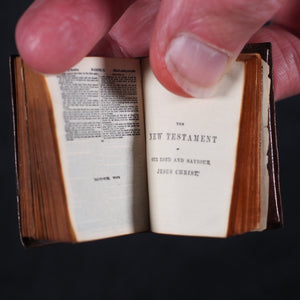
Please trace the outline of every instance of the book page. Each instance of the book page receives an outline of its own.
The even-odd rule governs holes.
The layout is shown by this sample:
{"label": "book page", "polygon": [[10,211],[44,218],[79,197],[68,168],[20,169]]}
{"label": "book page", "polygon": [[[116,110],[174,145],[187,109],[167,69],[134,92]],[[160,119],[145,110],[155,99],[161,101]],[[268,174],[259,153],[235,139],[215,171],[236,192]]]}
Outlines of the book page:
{"label": "book page", "polygon": [[144,122],[142,102],[140,67],[140,60],[87,57],[77,65],[63,74],[45,76],[53,102],[60,155],[70,214],[77,238],[81,241],[149,230],[146,173]]}
{"label": "book page", "polygon": [[270,89],[271,81],[268,76],[269,72],[269,65],[262,59],[262,81],[263,85],[262,94],[262,116],[261,125],[262,131],[261,135],[262,139],[261,142],[261,177],[262,181],[261,190],[261,227],[257,230],[265,230],[267,226],[267,221],[269,202],[269,173],[267,168],[268,160],[269,138],[269,126],[268,128],[269,117],[268,113],[269,107]]}
{"label": "book page", "polygon": [[143,83],[146,119],[146,128],[148,183],[151,223],[152,231],[171,234],[214,236],[226,236],[228,224],[234,176],[239,126],[244,83],[244,63],[237,61],[221,81],[216,95],[208,99],[196,99],[179,97],[167,91],[157,80],[151,71],[148,62],[144,62],[144,72]]}

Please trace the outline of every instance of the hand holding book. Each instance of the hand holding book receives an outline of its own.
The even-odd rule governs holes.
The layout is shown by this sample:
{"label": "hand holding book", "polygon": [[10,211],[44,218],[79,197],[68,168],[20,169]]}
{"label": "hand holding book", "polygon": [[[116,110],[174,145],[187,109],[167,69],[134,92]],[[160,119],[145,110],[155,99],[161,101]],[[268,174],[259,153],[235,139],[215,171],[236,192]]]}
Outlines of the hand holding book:
{"label": "hand holding book", "polygon": [[[251,42],[272,41],[274,54],[274,71],[275,99],[286,97],[299,92],[299,51],[300,47],[298,14],[299,10],[298,0],[235,1],[231,0],[208,1],[204,0],[166,0],[110,1],[87,0],[81,1],[49,0],[36,0],[20,20],[16,32],[16,38],[20,54],[31,67],[43,73],[58,73],[68,69],[90,53],[99,56],[117,56],[136,57],[147,56],[150,51],[152,69],[159,81],[172,92],[179,94],[202,95],[199,93],[208,93],[207,89],[219,80],[228,64],[234,61],[243,47],[251,37]],[[268,27],[261,27],[268,22]]]}

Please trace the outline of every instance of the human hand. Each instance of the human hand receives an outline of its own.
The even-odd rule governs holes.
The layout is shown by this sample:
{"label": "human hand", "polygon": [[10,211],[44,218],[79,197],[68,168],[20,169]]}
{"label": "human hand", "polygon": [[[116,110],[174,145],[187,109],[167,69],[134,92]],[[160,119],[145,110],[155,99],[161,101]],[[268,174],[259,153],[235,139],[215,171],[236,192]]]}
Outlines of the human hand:
{"label": "human hand", "polygon": [[[237,57],[246,42],[272,42],[273,48],[275,99],[284,98],[300,92],[300,9],[299,0],[189,0],[43,0],[36,0],[28,9],[20,19],[16,29],[16,40],[20,54],[29,65],[38,71],[45,73],[58,73],[66,70],[88,54],[94,55],[136,57],[150,55],[152,68],[157,77],[169,90],[180,95],[203,96],[209,94],[213,85],[219,80],[228,66]],[[262,27],[268,21],[268,26]]]}

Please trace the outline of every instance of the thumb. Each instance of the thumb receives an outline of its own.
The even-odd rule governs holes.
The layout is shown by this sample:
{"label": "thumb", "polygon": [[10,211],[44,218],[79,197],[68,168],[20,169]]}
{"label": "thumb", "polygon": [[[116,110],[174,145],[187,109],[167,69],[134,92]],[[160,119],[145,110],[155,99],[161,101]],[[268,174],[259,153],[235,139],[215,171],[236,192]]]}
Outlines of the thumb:
{"label": "thumb", "polygon": [[236,59],[243,47],[254,33],[268,21],[279,9],[286,0],[217,0],[211,1],[201,0],[162,0],[153,33],[150,50],[150,58],[153,71],[162,84],[172,92],[182,95],[188,95],[196,97],[203,97],[210,96],[213,92],[213,88],[220,79],[231,62]]}

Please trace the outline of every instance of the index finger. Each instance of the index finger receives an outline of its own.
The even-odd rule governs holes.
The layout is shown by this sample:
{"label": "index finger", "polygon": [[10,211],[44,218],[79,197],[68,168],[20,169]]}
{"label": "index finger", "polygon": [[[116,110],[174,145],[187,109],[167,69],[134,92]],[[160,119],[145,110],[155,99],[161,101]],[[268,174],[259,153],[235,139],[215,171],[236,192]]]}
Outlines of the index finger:
{"label": "index finger", "polygon": [[97,0],[37,0],[26,11],[18,22],[16,30],[16,41],[19,52],[27,64],[38,71],[45,73],[59,73],[71,67],[82,58],[87,55],[94,46],[109,30],[127,8],[135,0],[105,0],[101,1]]}

